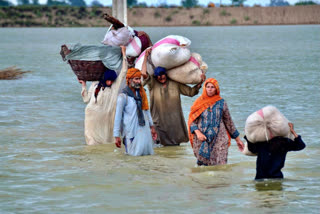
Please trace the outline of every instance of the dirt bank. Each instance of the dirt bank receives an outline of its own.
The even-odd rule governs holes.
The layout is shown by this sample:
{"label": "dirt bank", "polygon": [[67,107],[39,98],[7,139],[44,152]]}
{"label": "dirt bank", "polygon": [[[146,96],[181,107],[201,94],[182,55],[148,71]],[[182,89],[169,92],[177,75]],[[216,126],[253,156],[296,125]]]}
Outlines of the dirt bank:
{"label": "dirt bank", "polygon": [[[203,25],[208,26],[233,25],[281,25],[304,24],[320,24],[320,5],[313,5],[311,6],[266,7],[234,7],[212,8],[194,8],[190,9],[182,8],[132,8],[128,9],[128,24],[132,26],[199,26]],[[55,6],[51,7],[44,6],[30,7],[4,7],[0,8],[0,26],[5,27],[95,27],[106,26],[107,22],[102,17],[103,12],[111,14],[111,8],[105,7],[100,8],[70,7],[59,7]]]}

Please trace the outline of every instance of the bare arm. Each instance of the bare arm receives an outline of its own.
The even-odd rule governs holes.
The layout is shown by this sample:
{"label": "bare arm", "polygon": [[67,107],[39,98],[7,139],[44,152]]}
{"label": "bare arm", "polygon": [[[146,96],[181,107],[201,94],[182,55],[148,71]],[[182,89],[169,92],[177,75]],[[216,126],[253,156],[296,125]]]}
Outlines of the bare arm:
{"label": "bare arm", "polygon": [[126,48],[125,46],[121,46],[122,56],[123,56],[122,67],[120,72],[119,75],[115,81],[112,86],[112,89],[118,91],[121,85],[122,81],[124,81],[125,78],[127,73],[128,67],[128,65],[126,55]]}
{"label": "bare arm", "polygon": [[147,64],[148,56],[151,54],[152,48],[150,48],[146,50],[145,53],[145,54],[142,66],[141,72],[144,79],[146,79],[150,76],[149,75],[147,72]]}

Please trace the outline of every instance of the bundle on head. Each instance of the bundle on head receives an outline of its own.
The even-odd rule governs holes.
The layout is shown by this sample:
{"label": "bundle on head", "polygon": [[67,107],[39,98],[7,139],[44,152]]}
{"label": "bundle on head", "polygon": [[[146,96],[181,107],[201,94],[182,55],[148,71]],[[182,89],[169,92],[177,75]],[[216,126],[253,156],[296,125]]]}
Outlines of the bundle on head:
{"label": "bundle on head", "polygon": [[289,121],[276,107],[270,105],[263,108],[253,113],[247,118],[245,126],[245,134],[248,140],[253,143],[260,142],[268,141],[277,136],[293,138],[288,125]]}

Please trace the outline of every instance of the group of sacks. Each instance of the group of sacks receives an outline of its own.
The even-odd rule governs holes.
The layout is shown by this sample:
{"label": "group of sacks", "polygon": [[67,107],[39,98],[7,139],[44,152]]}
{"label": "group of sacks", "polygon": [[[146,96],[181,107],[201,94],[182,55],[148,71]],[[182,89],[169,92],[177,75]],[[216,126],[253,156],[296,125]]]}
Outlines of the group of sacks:
{"label": "group of sacks", "polygon": [[145,55],[146,49],[152,48],[151,55],[147,62],[147,72],[152,76],[155,68],[159,66],[167,69],[167,74],[170,79],[185,84],[197,84],[201,82],[201,75],[207,71],[208,66],[201,58],[200,54],[191,52],[189,48],[191,41],[185,37],[177,35],[169,35],[156,42],[153,46],[143,50],[141,41],[134,33],[133,29],[129,27],[124,27],[117,30],[111,30],[107,32],[102,43],[106,45],[117,46],[126,46],[126,55],[129,57],[137,57],[135,64],[135,68],[141,70]]}
{"label": "group of sacks", "polygon": [[[270,140],[274,137],[280,136],[281,137],[285,137],[293,140],[295,138],[291,132],[288,124],[289,122],[288,120],[276,107],[269,105],[251,114],[247,119],[245,125],[245,134],[248,140],[253,143],[265,142]],[[252,156],[257,155],[252,153],[248,149],[246,144],[243,153],[247,155]]]}

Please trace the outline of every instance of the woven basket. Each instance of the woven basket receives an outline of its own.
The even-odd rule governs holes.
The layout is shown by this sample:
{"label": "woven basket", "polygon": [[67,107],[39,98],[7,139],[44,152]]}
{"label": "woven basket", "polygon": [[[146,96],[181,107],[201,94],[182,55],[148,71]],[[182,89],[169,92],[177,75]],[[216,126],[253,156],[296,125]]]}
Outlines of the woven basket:
{"label": "woven basket", "polygon": [[73,71],[78,78],[79,80],[90,81],[99,81],[103,74],[106,69],[106,68],[102,62],[103,61],[92,61],[74,60],[68,60],[68,62],[70,65]]}
{"label": "woven basket", "polygon": [[[90,81],[99,81],[103,74],[106,69],[106,68],[102,62],[103,61],[93,61],[73,60],[67,60],[70,65],[73,71],[79,80]],[[60,56],[61,54],[63,60],[66,61],[65,56],[69,54],[71,52],[67,47],[66,45],[62,45],[61,47]]]}

